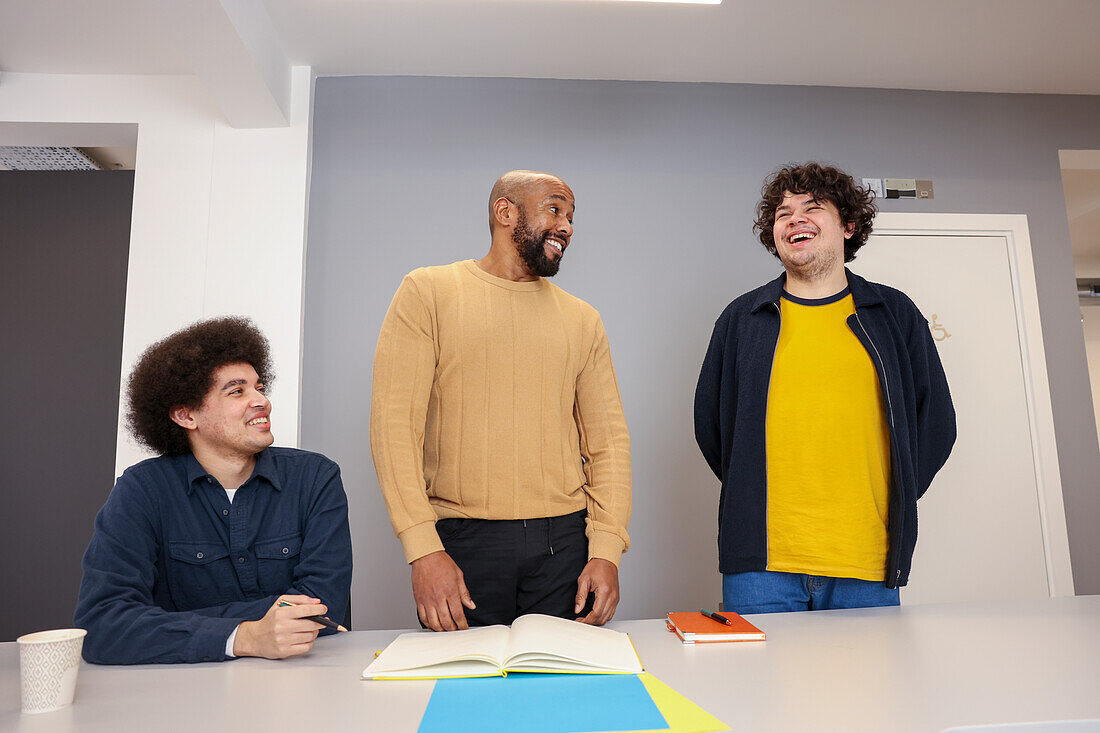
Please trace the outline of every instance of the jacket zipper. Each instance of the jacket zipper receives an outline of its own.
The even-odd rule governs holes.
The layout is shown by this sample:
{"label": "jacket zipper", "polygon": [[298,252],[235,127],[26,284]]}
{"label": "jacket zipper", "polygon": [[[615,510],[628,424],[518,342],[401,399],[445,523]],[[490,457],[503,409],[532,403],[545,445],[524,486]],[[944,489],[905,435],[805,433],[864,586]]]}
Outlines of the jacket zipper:
{"label": "jacket zipper", "polygon": [[769,374],[768,387],[766,393],[764,442],[765,492],[765,571],[770,563],[770,539],[768,531],[769,521],[769,497],[767,460],[768,456],[767,439],[768,414],[770,402],[770,393],[771,381],[774,374],[774,366],[781,334],[782,318],[780,305],[775,301],[770,304],[775,308],[779,322],[773,352]]}
{"label": "jacket zipper", "polygon": [[[891,492],[895,492],[900,488],[899,483],[896,479],[896,458],[897,452],[894,446],[895,440],[895,432],[894,417],[887,376],[885,372],[885,367],[878,349],[865,326],[860,318],[857,310],[854,315],[874,353],[875,366],[880,375],[882,383],[882,390],[886,398],[887,410],[891,441],[891,477],[892,481]],[[900,554],[902,517],[895,517],[898,523],[898,535],[892,547],[892,563],[895,569],[895,588],[900,578],[900,570],[898,559]],[[900,506],[901,497],[897,499]]]}

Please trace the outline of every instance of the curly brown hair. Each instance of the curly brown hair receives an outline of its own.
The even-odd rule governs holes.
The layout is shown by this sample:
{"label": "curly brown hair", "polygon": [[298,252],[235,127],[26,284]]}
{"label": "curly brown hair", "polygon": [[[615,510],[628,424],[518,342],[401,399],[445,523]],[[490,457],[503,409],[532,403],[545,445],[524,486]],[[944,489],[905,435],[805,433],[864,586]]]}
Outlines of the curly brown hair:
{"label": "curly brown hair", "polygon": [[753,228],[765,248],[778,258],[778,253],[773,237],[776,210],[783,200],[785,193],[798,194],[810,194],[818,202],[828,201],[836,207],[843,225],[854,224],[854,233],[844,242],[845,263],[852,261],[871,233],[876,210],[873,192],[858,185],[852,177],[840,169],[815,162],[808,162],[800,165],[787,165],[772,173],[765,181],[761,190],[761,200],[757,205]]}
{"label": "curly brown hair", "polygon": [[194,409],[199,407],[212,387],[215,371],[228,364],[248,363],[255,369],[262,383],[269,388],[274,376],[271,365],[269,341],[250,319],[238,316],[227,316],[195,323],[153,344],[140,357],[128,380],[126,425],[135,440],[158,454],[169,455],[190,452],[187,430],[175,423],[168,414],[173,407],[182,406]]}

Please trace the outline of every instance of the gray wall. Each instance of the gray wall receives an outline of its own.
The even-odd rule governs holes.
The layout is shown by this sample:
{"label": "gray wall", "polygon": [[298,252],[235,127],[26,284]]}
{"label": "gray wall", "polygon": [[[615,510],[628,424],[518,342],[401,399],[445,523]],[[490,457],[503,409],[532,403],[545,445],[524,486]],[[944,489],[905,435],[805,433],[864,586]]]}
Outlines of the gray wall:
{"label": "gray wall", "polygon": [[752,213],[763,177],[780,163],[813,159],[833,161],[856,176],[934,179],[934,201],[884,201],[881,210],[1027,214],[1030,222],[1077,593],[1100,593],[1100,494],[1096,491],[1100,467],[1059,168],[1058,149],[1100,149],[1100,98],[706,84],[501,79],[346,77],[317,80],[307,260],[302,442],[341,463],[351,503],[357,569],[353,594],[357,628],[415,626],[407,566],[386,517],[369,454],[368,423],[373,352],[382,317],[403,274],[416,267],[478,257],[488,250],[486,196],[497,175],[511,168],[543,169],[561,175],[577,193],[576,233],[556,282],[600,309],[607,326],[632,436],[634,481],[633,548],[623,560],[621,618],[655,617],[671,609],[716,604],[721,592],[716,567],[717,484],[694,445],[691,406],[698,369],[715,317],[732,297],[775,276],[780,266],[751,236]]}
{"label": "gray wall", "polygon": [[0,424],[0,545],[4,588],[10,599],[0,617],[0,642],[37,630],[70,626],[81,576],[80,559],[91,535],[93,518],[113,485],[125,293],[134,172],[44,172],[4,171],[0,173],[0,337],[0,401],[5,415]]}

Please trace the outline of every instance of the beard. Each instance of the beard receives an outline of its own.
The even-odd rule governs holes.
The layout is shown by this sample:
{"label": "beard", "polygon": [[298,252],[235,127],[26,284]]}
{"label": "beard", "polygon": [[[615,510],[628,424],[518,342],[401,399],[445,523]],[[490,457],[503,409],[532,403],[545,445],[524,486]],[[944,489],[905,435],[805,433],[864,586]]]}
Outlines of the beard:
{"label": "beard", "polygon": [[823,279],[831,274],[837,265],[838,258],[833,251],[821,251],[804,258],[780,258],[786,270],[800,280],[810,282]]}
{"label": "beard", "polygon": [[539,234],[529,228],[526,215],[523,207],[519,206],[517,222],[512,234],[512,240],[517,246],[517,252],[521,258],[530,274],[540,277],[552,277],[557,274],[563,254],[555,259],[548,257],[545,249],[547,240],[552,234],[551,230],[546,230]]}

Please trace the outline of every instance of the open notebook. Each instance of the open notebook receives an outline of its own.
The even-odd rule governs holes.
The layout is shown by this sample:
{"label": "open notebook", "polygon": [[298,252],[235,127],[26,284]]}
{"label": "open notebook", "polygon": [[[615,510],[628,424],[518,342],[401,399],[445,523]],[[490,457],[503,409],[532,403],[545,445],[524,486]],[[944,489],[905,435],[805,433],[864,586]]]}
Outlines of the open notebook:
{"label": "open notebook", "polygon": [[575,621],[536,614],[519,617],[511,627],[499,625],[452,632],[413,632],[400,635],[363,671],[362,679],[429,679],[467,677],[503,676],[510,672],[634,674],[645,671],[628,635],[608,629],[590,626]]}

